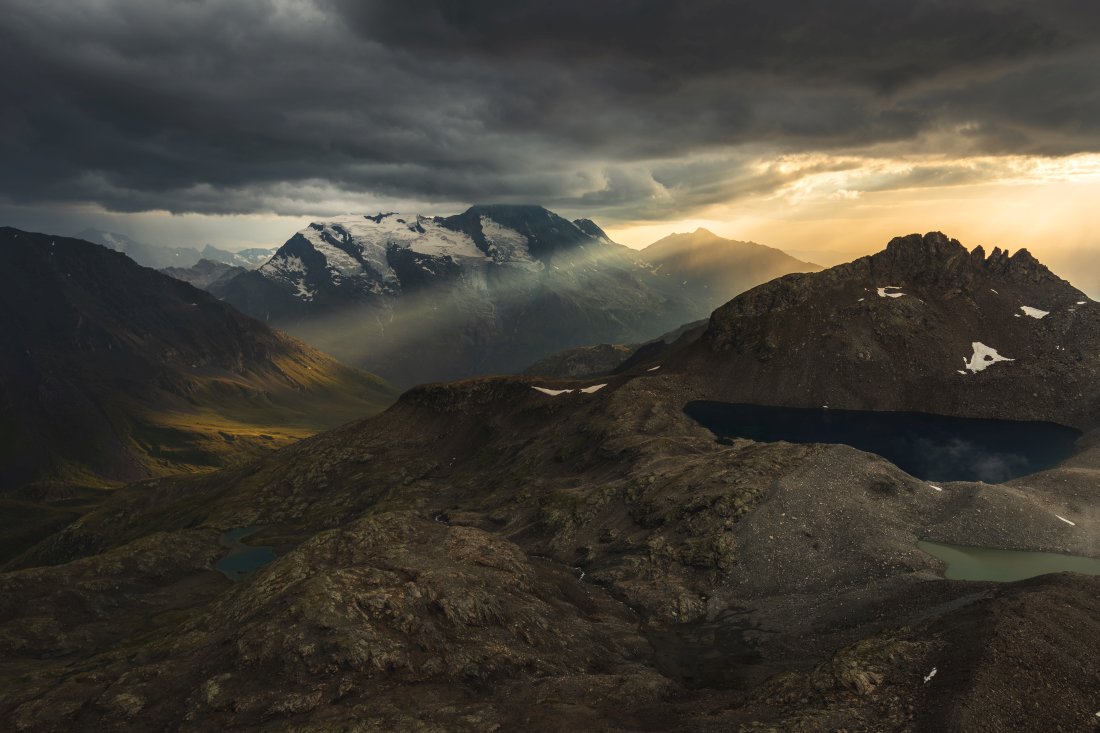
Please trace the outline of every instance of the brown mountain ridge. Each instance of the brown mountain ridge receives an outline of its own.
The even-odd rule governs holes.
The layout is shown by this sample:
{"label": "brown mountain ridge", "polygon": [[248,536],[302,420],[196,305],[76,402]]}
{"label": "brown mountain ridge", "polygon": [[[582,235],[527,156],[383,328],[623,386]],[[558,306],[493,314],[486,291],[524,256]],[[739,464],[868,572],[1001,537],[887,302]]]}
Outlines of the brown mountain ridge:
{"label": "brown mountain ridge", "polygon": [[0,242],[8,278],[0,294],[0,325],[5,335],[0,348],[0,490],[9,492],[31,482],[88,485],[117,483],[176,471],[214,468],[380,409],[391,401],[393,392],[383,381],[349,367],[238,312],[203,291],[139,265],[122,254],[79,240],[2,228]]}

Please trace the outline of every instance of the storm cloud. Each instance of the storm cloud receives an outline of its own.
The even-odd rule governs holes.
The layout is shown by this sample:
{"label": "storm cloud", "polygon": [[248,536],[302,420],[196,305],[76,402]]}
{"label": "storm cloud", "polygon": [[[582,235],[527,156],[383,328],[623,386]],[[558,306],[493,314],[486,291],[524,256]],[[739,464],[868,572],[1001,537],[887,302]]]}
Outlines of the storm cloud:
{"label": "storm cloud", "polygon": [[432,203],[532,202],[619,220],[653,218],[788,186],[808,169],[770,164],[784,156],[824,152],[851,157],[938,151],[948,162],[900,176],[898,185],[970,175],[949,167],[951,156],[1093,153],[1100,145],[1100,7],[1087,1],[790,0],[782,2],[567,0],[552,3],[509,0],[368,2],[349,0],[0,0],[0,95],[0,197],[10,203],[40,205],[94,203],[111,210],[314,215],[385,200]]}

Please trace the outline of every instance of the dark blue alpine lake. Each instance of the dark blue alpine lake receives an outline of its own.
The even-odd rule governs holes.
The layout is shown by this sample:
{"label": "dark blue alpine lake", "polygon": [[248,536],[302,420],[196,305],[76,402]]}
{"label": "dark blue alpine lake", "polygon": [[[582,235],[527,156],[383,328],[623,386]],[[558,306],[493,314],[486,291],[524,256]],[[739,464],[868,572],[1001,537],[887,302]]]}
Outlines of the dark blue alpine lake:
{"label": "dark blue alpine lake", "polygon": [[760,442],[821,443],[842,444],[880,455],[915,477],[931,481],[980,481],[998,483],[1056,466],[1072,454],[1081,431],[1054,423],[960,418],[910,412],[888,412],[776,407],[694,400],[685,406],[685,413],[720,438],[745,438]]}
{"label": "dark blue alpine lake", "polygon": [[259,531],[263,527],[252,526],[232,529],[225,532],[219,537],[219,543],[229,551],[215,565],[216,569],[232,581],[239,582],[252,573],[272,562],[276,556],[273,548],[269,546],[256,546],[244,544],[243,539]]}

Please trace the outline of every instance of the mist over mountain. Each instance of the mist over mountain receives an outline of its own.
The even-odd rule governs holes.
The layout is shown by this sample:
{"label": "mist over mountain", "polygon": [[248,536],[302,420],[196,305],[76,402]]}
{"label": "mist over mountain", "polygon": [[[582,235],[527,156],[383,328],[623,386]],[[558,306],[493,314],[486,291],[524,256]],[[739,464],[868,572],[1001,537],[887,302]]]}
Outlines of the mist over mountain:
{"label": "mist over mountain", "polygon": [[264,266],[216,288],[217,294],[247,313],[280,327],[342,358],[405,385],[449,378],[519,371],[562,350],[601,344],[638,344],[702,316],[737,292],[788,272],[814,268],[774,249],[702,236],[671,238],[641,253],[613,243],[599,226],[590,220],[569,221],[539,206],[475,206],[451,218],[391,213],[345,217],[314,223],[291,238]]}
{"label": "mist over mountain", "polygon": [[615,244],[592,222],[573,223],[539,206],[474,206],[459,215],[444,217],[382,213],[372,216],[347,216],[312,224],[292,237],[263,267],[233,279],[219,294],[246,313],[277,326],[344,359],[405,385],[448,378],[517,371],[562,348],[605,342],[639,342],[705,312],[689,287],[659,276],[631,249]]}
{"label": "mist over mountain", "polygon": [[194,265],[202,258],[198,251],[188,247],[160,247],[139,242],[123,234],[93,229],[84,229],[76,234],[75,238],[94,243],[125,254],[140,265],[157,269],[168,267],[177,267],[186,268]]}
{"label": "mist over mountain", "polygon": [[207,260],[251,270],[261,266],[277,251],[273,248],[245,248],[234,251],[219,248],[207,243],[200,252],[201,258]]}
{"label": "mist over mountain", "polygon": [[708,308],[712,310],[742,292],[780,276],[795,272],[813,272],[823,269],[818,265],[801,261],[779,250],[752,242],[743,242],[720,237],[705,229],[700,228],[690,233],[672,234],[642,249],[639,256],[656,268],[658,274],[687,283]]}
{"label": "mist over mountain", "polygon": [[218,248],[208,243],[201,251],[190,247],[163,247],[140,242],[128,236],[114,232],[88,228],[76,233],[75,238],[92,242],[123,253],[141,265],[155,269],[163,269],[171,267],[187,269],[193,267],[203,259],[249,269],[257,268],[270,257],[274,250],[262,248],[249,248],[234,252]]}
{"label": "mist over mountain", "polygon": [[235,277],[246,272],[246,268],[227,264],[223,262],[202,258],[192,267],[167,267],[160,270],[164,274],[189,283],[203,290],[216,294]]}

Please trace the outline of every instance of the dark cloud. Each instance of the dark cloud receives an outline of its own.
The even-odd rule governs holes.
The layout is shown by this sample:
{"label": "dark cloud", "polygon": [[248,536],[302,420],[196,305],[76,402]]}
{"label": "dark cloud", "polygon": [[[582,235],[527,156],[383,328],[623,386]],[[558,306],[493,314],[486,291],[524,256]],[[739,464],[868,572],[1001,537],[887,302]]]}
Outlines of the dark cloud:
{"label": "dark cloud", "polygon": [[[447,0],[409,0],[401,3],[330,0],[364,37],[420,53],[448,56],[472,55],[495,59],[544,58],[569,64],[608,61],[643,69],[656,82],[686,77],[749,72],[835,82],[870,82],[885,89],[955,70],[959,65],[981,66],[1073,46],[1084,40],[1076,18],[1037,8],[1030,2],[967,2],[963,0],[787,0],[769,3],[756,0],[700,0],[672,3],[661,0],[561,0],[551,3],[480,0],[458,3]],[[1070,3],[1065,9],[1087,9],[1085,3]]]}
{"label": "dark cloud", "polygon": [[559,2],[406,0],[399,2],[336,0],[88,0],[0,0],[6,21],[0,28],[0,156],[0,197],[19,203],[93,202],[118,211],[323,213],[333,200],[400,200],[426,202],[529,201],[612,217],[657,216],[787,184],[789,174],[752,167],[752,161],[778,154],[830,150],[856,154],[875,145],[917,150],[932,136],[950,153],[1069,153],[1096,149],[1100,124],[1097,5],[1080,1],[792,0],[772,2],[565,0]]}

